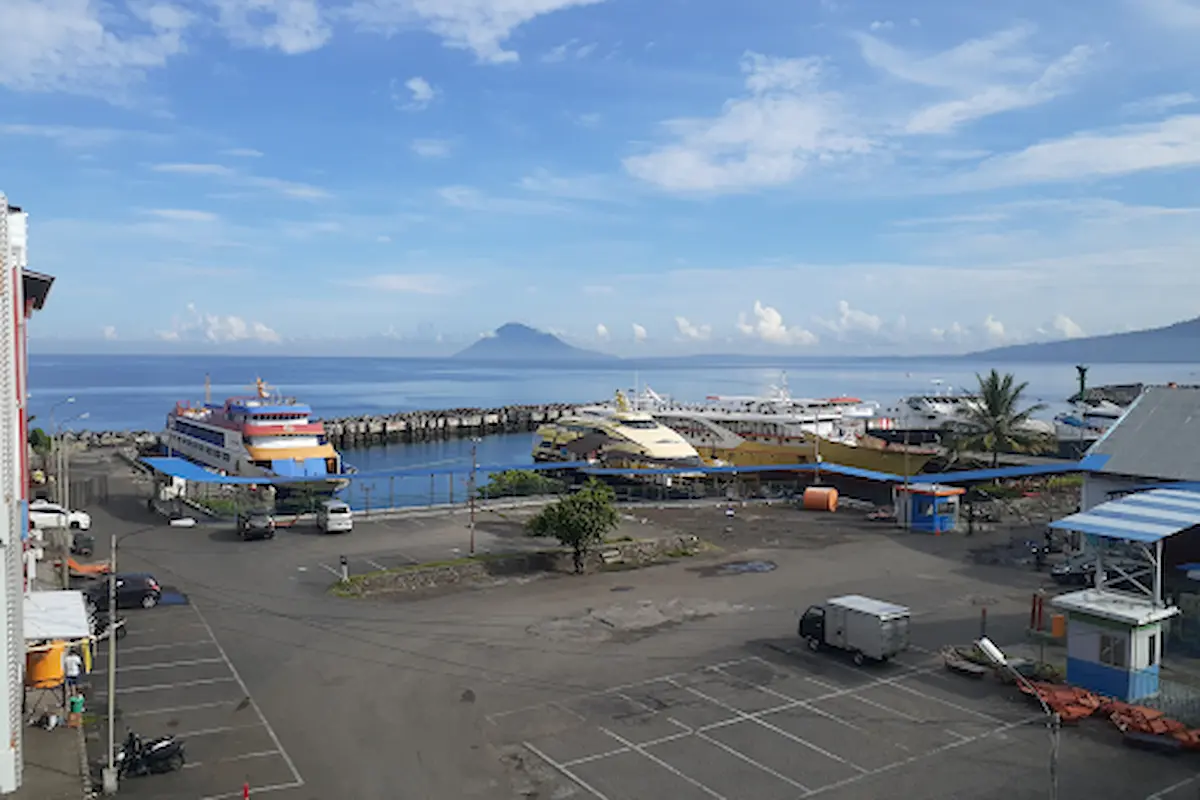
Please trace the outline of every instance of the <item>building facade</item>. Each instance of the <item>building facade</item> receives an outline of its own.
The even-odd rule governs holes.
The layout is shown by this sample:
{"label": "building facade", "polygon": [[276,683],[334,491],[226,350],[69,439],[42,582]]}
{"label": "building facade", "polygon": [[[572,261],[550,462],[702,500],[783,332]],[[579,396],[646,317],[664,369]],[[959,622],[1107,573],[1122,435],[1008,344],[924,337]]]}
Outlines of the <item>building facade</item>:
{"label": "building facade", "polygon": [[22,751],[25,647],[23,612],[24,596],[29,586],[27,572],[29,471],[26,380],[27,370],[26,319],[43,306],[53,279],[27,271],[27,214],[9,204],[6,196],[0,192],[0,486],[4,487],[0,503],[0,619],[3,623],[0,647],[5,675],[0,690],[5,734],[0,745],[0,793],[12,792],[21,787],[23,759]]}

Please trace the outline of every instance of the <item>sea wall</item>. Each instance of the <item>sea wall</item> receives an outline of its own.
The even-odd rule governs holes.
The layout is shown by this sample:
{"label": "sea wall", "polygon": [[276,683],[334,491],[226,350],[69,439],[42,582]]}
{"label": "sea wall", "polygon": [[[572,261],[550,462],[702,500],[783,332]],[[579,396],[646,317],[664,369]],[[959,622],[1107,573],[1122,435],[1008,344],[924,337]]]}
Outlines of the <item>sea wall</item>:
{"label": "sea wall", "polygon": [[[543,424],[574,412],[579,406],[564,404],[542,404],[538,405],[517,405],[494,408],[464,408],[441,410],[400,412],[389,415],[365,415],[324,420],[329,441],[337,448],[360,448],[389,443],[419,442],[508,433],[531,433]],[[160,433],[149,431],[80,431],[63,433],[63,438],[68,445],[84,448],[117,447],[151,447],[160,442]]]}

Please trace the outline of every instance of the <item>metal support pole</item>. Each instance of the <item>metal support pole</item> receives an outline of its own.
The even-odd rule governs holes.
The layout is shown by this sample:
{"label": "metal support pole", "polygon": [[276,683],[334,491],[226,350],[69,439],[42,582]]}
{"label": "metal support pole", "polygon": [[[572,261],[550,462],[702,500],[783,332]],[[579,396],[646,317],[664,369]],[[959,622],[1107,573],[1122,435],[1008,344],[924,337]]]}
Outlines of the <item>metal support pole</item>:
{"label": "metal support pole", "polygon": [[69,527],[59,531],[60,537],[60,553],[61,557],[60,570],[61,585],[64,590],[70,589],[70,583],[68,558],[70,558],[73,535]]}
{"label": "metal support pole", "polygon": [[388,505],[389,509],[396,509],[394,489],[395,477],[394,475],[389,477],[389,503]]}
{"label": "metal support pole", "polygon": [[475,502],[476,486],[477,454],[477,444],[473,442],[471,450],[471,459],[472,463],[468,490],[469,498],[469,527],[470,531],[469,548],[469,555],[475,555],[475,536],[476,514]]}
{"label": "metal support pole", "polygon": [[107,765],[102,771],[103,792],[107,795],[116,794],[119,782],[115,762],[115,721],[116,675],[116,653],[117,639],[116,632],[117,610],[116,574],[117,566],[117,536],[113,534],[110,540],[109,586],[108,631],[107,719],[108,736]]}

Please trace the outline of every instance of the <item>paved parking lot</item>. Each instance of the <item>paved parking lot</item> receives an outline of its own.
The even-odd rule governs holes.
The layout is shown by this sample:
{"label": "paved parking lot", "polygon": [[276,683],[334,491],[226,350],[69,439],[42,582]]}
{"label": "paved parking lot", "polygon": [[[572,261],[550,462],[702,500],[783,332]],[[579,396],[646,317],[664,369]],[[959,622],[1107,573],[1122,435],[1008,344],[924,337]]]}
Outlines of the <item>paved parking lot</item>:
{"label": "paved parking lot", "polygon": [[[128,633],[117,645],[117,740],[119,744],[130,728],[146,739],[172,733],[184,741],[188,761],[180,773],[133,778],[123,781],[120,795],[135,798],[177,798],[181,800],[213,800],[242,797],[244,784],[249,783],[253,797],[267,792],[282,797],[304,785],[303,779],[209,627],[201,612],[191,604],[125,612]],[[90,709],[100,724],[88,729],[89,760],[94,764],[105,760],[107,753],[107,648],[100,647],[91,677]]]}
{"label": "paved parking lot", "polygon": [[938,658],[912,653],[898,663],[862,670],[828,656],[817,676],[756,656],[622,686],[566,701],[493,714],[489,719],[496,726],[517,735],[532,752],[595,797],[604,800],[649,797],[780,800],[821,795],[848,796],[856,783],[897,770],[937,770],[938,755],[1041,718],[1024,705],[996,703],[994,687],[974,686],[982,696],[963,696],[961,689],[973,685],[946,676]]}

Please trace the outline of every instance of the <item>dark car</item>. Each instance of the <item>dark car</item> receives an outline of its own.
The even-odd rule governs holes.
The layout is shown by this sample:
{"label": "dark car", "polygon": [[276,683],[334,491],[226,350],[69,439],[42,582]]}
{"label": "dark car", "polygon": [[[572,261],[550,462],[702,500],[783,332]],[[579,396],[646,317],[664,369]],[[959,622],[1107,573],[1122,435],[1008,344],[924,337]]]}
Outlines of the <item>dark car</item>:
{"label": "dark car", "polygon": [[[162,594],[162,587],[152,575],[145,573],[118,573],[115,577],[118,609],[135,608],[152,608],[158,604]],[[109,579],[99,579],[85,590],[86,597],[93,609],[98,612],[108,611],[109,605]]]}
{"label": "dark car", "polygon": [[95,536],[77,531],[73,533],[71,548],[72,555],[79,555],[85,557],[93,556],[95,544]]}
{"label": "dark car", "polygon": [[[1051,569],[1050,574],[1053,581],[1062,586],[1089,587],[1094,585],[1096,564],[1093,558],[1066,560]],[[1126,591],[1137,591],[1138,587],[1122,575],[1119,570],[1134,574],[1145,569],[1145,565],[1119,558],[1111,561],[1106,560],[1106,573],[1109,588]]]}
{"label": "dark car", "polygon": [[276,531],[276,525],[273,515],[267,512],[245,512],[238,515],[237,526],[238,533],[242,540],[259,539],[273,539]]}

